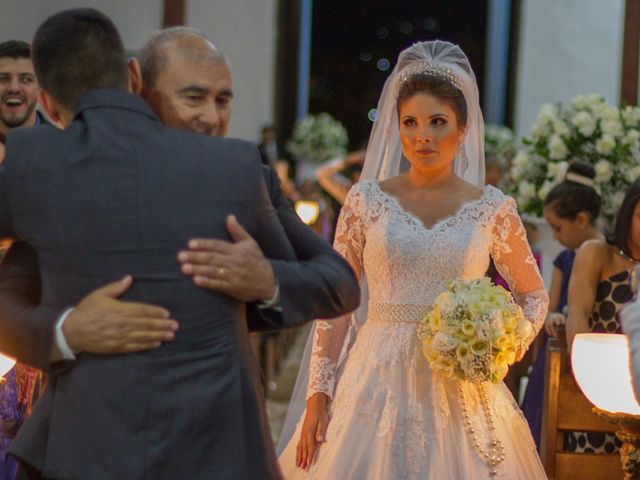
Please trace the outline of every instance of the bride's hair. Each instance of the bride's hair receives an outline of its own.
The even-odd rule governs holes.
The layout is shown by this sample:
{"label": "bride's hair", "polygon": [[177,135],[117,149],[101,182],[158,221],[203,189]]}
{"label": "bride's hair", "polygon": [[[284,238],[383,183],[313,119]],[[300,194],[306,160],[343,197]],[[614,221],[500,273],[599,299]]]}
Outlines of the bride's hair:
{"label": "bride's hair", "polygon": [[451,106],[455,113],[458,126],[462,128],[467,125],[467,103],[461,90],[450,81],[442,76],[419,72],[410,75],[401,82],[398,93],[396,105],[396,109],[399,116],[401,106],[408,100],[419,93],[427,93],[446,103]]}

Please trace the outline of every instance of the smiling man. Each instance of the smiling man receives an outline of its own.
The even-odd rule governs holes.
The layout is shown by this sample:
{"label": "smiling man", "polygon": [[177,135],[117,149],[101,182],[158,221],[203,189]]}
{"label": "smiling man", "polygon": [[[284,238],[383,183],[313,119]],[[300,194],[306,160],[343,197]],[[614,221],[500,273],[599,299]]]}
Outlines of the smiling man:
{"label": "smiling man", "polygon": [[35,126],[44,120],[36,110],[38,86],[31,58],[31,52],[29,44],[21,41],[11,40],[0,43],[0,132],[6,135],[12,129],[24,126]]}

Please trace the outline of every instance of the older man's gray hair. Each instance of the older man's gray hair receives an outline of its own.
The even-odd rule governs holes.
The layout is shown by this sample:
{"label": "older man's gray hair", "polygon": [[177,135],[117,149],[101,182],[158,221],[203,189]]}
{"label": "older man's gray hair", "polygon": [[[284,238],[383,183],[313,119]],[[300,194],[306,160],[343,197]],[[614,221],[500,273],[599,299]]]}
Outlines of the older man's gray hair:
{"label": "older man's gray hair", "polygon": [[154,32],[145,43],[140,52],[139,59],[144,83],[149,87],[153,87],[159,75],[168,66],[168,53],[172,48],[183,58],[196,63],[223,63],[228,65],[228,60],[222,49],[211,41],[202,31],[188,27],[178,26]]}

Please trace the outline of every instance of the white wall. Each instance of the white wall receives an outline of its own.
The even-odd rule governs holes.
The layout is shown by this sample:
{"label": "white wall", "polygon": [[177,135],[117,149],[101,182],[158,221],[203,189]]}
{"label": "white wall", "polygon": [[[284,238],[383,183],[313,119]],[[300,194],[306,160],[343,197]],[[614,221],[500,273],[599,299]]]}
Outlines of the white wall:
{"label": "white wall", "polygon": [[254,141],[258,139],[260,125],[273,122],[273,104],[274,92],[277,1],[273,0],[189,0],[187,7],[187,23],[191,26],[202,30],[221,46],[229,58],[232,72],[234,94],[233,111],[229,135]]}
{"label": "white wall", "polygon": [[543,103],[549,102],[566,101],[579,94],[599,93],[609,102],[615,105],[619,101],[625,0],[523,0],[521,18],[515,108],[515,128],[518,134],[527,133]]}
{"label": "white wall", "polygon": [[[526,135],[538,114],[541,105],[548,102],[565,102],[579,94],[599,93],[611,104],[617,105],[619,101],[621,72],[624,17],[624,0],[522,0],[515,107],[515,129],[518,135]],[[537,224],[540,235],[539,247],[542,251],[542,271],[545,283],[549,287],[553,268],[552,261],[562,248],[552,237],[552,233],[545,221],[541,220]]]}
{"label": "white wall", "polygon": [[[253,141],[257,141],[260,125],[273,122],[273,110],[277,16],[277,0],[187,0],[185,24],[202,30],[224,49],[230,59],[235,95],[231,125],[229,135]],[[11,39],[30,41],[38,25],[50,15],[64,9],[78,7],[92,7],[101,10],[113,20],[119,30],[128,49],[139,49],[149,34],[162,26],[164,0],[0,0],[0,41]]]}
{"label": "white wall", "polygon": [[110,17],[114,22],[119,30],[127,49],[136,49],[140,48],[149,34],[162,26],[163,0],[138,0],[125,2],[121,0],[0,0],[0,41],[12,39],[31,41],[37,27],[49,16],[61,10],[80,7],[89,7],[98,9]]}

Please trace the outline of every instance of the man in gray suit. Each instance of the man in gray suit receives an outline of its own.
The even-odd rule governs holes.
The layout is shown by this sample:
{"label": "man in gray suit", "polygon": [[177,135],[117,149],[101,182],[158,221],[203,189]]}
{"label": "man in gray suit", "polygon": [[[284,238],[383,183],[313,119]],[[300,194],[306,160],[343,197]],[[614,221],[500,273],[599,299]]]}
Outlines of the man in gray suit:
{"label": "man in gray suit", "polygon": [[[48,391],[15,441],[11,451],[50,478],[277,478],[278,473],[268,437],[254,365],[248,346],[243,303],[197,288],[180,274],[173,255],[188,237],[227,238],[225,219],[230,211],[268,254],[286,256],[290,253],[263,190],[262,173],[251,158],[255,152],[244,143],[179,132],[162,127],[141,100],[125,92],[126,78],[122,45],[114,25],[105,17],[92,9],[76,9],[52,16],[39,29],[34,40],[34,64],[44,92],[41,100],[51,115],[68,127],[63,133],[46,127],[15,133],[9,138],[6,163],[1,178],[0,231],[28,240],[38,251],[43,279],[42,305],[53,310],[76,303],[93,288],[130,271],[136,280],[127,298],[163,303],[182,324],[175,340],[162,348],[134,355],[114,356],[83,355],[72,369],[55,375]],[[183,439],[189,442],[188,448],[175,451]]]}

